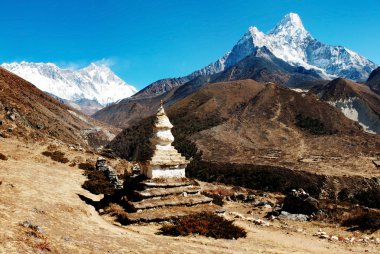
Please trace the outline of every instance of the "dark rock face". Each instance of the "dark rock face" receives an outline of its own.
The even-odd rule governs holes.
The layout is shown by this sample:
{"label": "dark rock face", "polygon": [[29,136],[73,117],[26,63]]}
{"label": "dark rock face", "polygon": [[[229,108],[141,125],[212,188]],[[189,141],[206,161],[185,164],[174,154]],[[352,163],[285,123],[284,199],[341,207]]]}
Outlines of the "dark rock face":
{"label": "dark rock face", "polygon": [[284,201],[283,207],[283,211],[286,211],[290,213],[299,214],[305,214],[310,215],[317,212],[319,209],[319,201],[314,198],[310,197],[308,193],[301,189],[297,190],[299,191],[294,190],[288,195],[286,197]]}
{"label": "dark rock face", "polygon": [[368,85],[375,93],[380,94],[380,67],[376,69],[375,69],[370,75],[366,83],[368,84]]}

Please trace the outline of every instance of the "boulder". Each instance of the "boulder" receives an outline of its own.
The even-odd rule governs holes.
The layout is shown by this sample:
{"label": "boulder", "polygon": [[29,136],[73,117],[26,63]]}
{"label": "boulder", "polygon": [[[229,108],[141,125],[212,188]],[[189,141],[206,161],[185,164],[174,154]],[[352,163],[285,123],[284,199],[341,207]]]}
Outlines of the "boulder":
{"label": "boulder", "polygon": [[288,194],[284,200],[284,202],[282,210],[290,213],[299,214],[303,214],[310,215],[319,211],[319,204],[318,200],[312,197],[302,189],[297,190],[299,191],[293,190],[292,191],[292,192]]}

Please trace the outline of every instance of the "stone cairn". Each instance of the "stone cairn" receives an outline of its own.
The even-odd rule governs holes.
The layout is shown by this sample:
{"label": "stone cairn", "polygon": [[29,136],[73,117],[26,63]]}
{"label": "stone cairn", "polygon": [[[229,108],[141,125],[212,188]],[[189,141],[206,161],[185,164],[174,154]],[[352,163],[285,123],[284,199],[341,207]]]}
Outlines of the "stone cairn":
{"label": "stone cairn", "polygon": [[104,172],[105,175],[110,182],[111,183],[114,185],[115,189],[122,189],[123,187],[123,182],[119,180],[117,175],[115,171],[112,167],[107,164],[106,159],[102,157],[98,157],[96,164],[96,170]]}
{"label": "stone cairn", "polygon": [[151,159],[140,164],[140,174],[131,177],[125,183],[127,194],[124,199],[127,213],[127,219],[130,223],[169,220],[177,217],[200,212],[217,210],[217,206],[212,204],[212,199],[201,194],[199,184],[195,181],[185,177],[185,168],[189,162],[171,145],[174,140],[171,130],[173,126],[170,122],[165,112],[161,101],[161,106],[159,107],[153,127],[153,135],[150,141],[152,145],[152,155]]}

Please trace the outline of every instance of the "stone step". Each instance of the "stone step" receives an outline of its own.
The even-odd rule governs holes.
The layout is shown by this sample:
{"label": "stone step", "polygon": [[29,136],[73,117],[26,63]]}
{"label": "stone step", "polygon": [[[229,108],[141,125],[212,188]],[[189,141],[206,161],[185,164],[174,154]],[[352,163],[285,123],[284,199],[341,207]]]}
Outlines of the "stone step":
{"label": "stone step", "polygon": [[181,178],[179,179],[175,178],[171,179],[167,178],[169,179],[152,179],[141,182],[141,186],[142,185],[147,188],[171,188],[185,186],[198,185],[198,183],[194,180],[189,179],[185,178]]}
{"label": "stone step", "polygon": [[162,208],[146,210],[136,213],[126,213],[123,219],[127,221],[124,221],[131,224],[133,223],[146,222],[153,222],[164,221],[177,218],[179,217],[197,213],[206,212],[214,212],[221,208],[217,205],[211,204],[198,204],[200,205],[188,206],[164,207]]}
{"label": "stone step", "polygon": [[176,194],[180,194],[185,192],[190,194],[194,194],[199,192],[202,189],[198,186],[179,186],[181,187],[167,188],[152,188],[146,189],[142,191],[134,191],[135,194],[141,198],[149,198],[162,196],[166,196]]}
{"label": "stone step", "polygon": [[149,162],[150,165],[154,165],[171,166],[176,166],[181,165],[188,164],[188,160],[187,162],[184,158],[182,159],[164,159],[166,160],[159,158],[152,158]]}
{"label": "stone step", "polygon": [[144,209],[148,209],[161,207],[174,206],[179,206],[183,205],[190,206],[198,204],[207,203],[208,203],[212,202],[212,198],[207,197],[203,195],[197,194],[195,195],[189,195],[185,196],[181,195],[175,196],[170,196],[162,198],[157,198],[145,199],[141,201],[135,202],[129,201],[128,204],[131,208],[131,209],[135,211]]}
{"label": "stone step", "polygon": [[165,155],[163,156],[153,156],[150,161],[154,162],[157,161],[175,161],[182,162],[186,160],[186,158],[182,156],[173,156]]}

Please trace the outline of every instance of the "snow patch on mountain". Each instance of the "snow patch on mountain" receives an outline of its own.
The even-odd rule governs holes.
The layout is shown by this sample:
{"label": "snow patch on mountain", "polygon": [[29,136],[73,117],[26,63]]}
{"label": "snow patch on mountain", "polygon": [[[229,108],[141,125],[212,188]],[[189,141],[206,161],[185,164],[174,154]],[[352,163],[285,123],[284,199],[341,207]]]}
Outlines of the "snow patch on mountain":
{"label": "snow patch on mountain", "polygon": [[341,110],[342,113],[348,118],[359,123],[363,127],[364,131],[374,134],[380,134],[380,120],[378,116],[373,112],[367,104],[357,97],[352,97],[348,99],[343,99],[336,101],[328,101],[329,104]]}
{"label": "snow patch on mountain", "polygon": [[323,76],[327,78],[342,77],[354,80],[366,80],[371,72],[377,65],[359,54],[342,46],[331,46],[320,42],[313,38],[311,34],[306,30],[299,15],[295,13],[289,13],[275,27],[266,34],[261,31],[256,27],[250,27],[244,35],[233,48],[230,52],[217,61],[194,73],[204,73],[212,74],[217,73],[233,66],[246,57],[255,53],[259,49],[265,47],[277,57],[285,61],[294,66],[301,66],[307,69],[315,69]]}
{"label": "snow patch on mountain", "polygon": [[136,88],[127,84],[115,74],[105,65],[99,65],[92,63],[88,66],[79,70],[63,69],[52,63],[33,63],[24,61],[20,63],[5,63],[1,65],[4,68],[32,83],[41,90],[59,97],[66,100],[77,101],[84,99],[91,100],[95,100],[104,106],[119,100],[130,96],[137,92]]}

